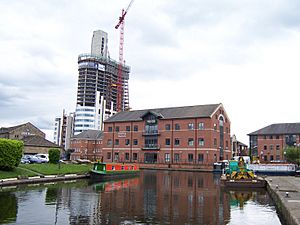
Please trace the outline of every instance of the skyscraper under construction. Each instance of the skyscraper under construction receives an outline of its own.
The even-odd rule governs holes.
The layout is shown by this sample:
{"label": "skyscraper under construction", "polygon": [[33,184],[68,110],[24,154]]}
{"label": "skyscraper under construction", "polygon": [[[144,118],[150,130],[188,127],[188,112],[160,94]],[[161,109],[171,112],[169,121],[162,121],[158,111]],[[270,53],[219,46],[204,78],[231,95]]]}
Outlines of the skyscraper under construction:
{"label": "skyscraper under construction", "polygon": [[[91,47],[91,53],[80,54],[78,57],[78,69],[79,75],[78,80],[77,101],[75,115],[75,124],[74,133],[75,135],[85,130],[91,129],[102,130],[103,126],[103,121],[117,112],[117,96],[118,74],[118,62],[111,59],[108,53],[108,36],[106,32],[99,30],[93,32],[93,35]],[[128,84],[130,67],[123,64],[122,69],[121,89],[122,91],[121,110],[125,110],[129,108],[129,95]]]}

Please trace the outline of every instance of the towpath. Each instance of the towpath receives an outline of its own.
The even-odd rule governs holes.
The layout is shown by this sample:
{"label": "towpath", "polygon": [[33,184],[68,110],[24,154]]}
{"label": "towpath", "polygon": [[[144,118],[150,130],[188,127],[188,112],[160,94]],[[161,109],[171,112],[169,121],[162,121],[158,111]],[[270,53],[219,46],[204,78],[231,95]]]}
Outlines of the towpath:
{"label": "towpath", "polygon": [[300,177],[288,176],[270,176],[266,178],[268,185],[268,190],[272,197],[276,202],[278,209],[285,219],[288,224],[293,225],[300,225]]}

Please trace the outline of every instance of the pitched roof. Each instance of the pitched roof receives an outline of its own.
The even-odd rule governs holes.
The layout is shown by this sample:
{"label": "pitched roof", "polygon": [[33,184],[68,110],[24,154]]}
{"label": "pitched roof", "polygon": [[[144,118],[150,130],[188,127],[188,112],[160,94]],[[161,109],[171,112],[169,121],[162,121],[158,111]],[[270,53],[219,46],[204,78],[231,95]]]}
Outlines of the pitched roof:
{"label": "pitched roof", "polygon": [[88,130],[84,131],[80,133],[79,134],[74,136],[73,138],[78,139],[90,139],[94,140],[98,139],[102,139],[103,135],[103,131],[95,130]]}
{"label": "pitched roof", "polygon": [[16,129],[26,125],[28,124],[38,129],[39,130],[41,130],[32,124],[33,123],[28,122],[26,123],[10,127],[1,127],[0,129],[0,133],[8,133]]}
{"label": "pitched roof", "polygon": [[40,136],[36,135],[30,135],[25,137],[21,140],[24,142],[24,146],[29,146],[46,147],[50,147],[59,148],[59,146],[55,144]]}
{"label": "pitched roof", "polygon": [[261,135],[282,134],[300,134],[300,123],[280,123],[278,124],[273,124],[258,130],[247,135]]}
{"label": "pitched roof", "polygon": [[145,116],[149,111],[149,113],[153,113],[160,116],[163,119],[189,118],[204,118],[211,117],[212,115],[217,109],[222,104],[211,104],[207,105],[201,105],[191,106],[177,107],[165,108],[147,109],[143,110],[125,111],[120,112],[109,118],[104,122],[115,122],[136,121],[141,121],[143,116]]}

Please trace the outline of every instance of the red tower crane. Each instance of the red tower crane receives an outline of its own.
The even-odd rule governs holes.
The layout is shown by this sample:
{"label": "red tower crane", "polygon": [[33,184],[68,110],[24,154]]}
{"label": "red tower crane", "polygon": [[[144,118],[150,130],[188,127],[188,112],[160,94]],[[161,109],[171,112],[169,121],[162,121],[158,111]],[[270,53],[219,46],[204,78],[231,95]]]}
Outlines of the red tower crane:
{"label": "red tower crane", "polygon": [[119,16],[119,21],[118,23],[115,27],[115,29],[118,29],[120,26],[120,35],[119,54],[119,59],[118,72],[117,77],[118,75],[117,86],[117,104],[116,111],[118,112],[123,110],[122,101],[123,103],[123,89],[122,74],[123,58],[123,54],[124,36],[124,27],[125,17],[132,4],[134,0],[131,0],[126,10],[122,9],[122,12],[120,18]]}

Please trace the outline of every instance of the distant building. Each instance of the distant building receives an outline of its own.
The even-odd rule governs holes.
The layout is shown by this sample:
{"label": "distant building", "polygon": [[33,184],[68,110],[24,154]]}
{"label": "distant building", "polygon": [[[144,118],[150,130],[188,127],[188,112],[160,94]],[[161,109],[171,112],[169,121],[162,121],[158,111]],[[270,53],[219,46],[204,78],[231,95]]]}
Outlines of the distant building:
{"label": "distant building", "polygon": [[231,151],[230,130],[230,121],[222,104],[213,104],[211,105],[203,105],[179,107],[151,109],[119,112],[105,121],[104,129],[103,148],[102,150],[104,161],[109,162],[136,162],[152,164],[175,164],[198,165],[211,165],[218,160],[231,159],[232,155]]}
{"label": "distant building", "polygon": [[248,150],[248,146],[245,144],[237,140],[236,135],[233,135],[231,139],[232,141],[232,155],[235,156],[248,156],[249,154]]}
{"label": "distant building", "polygon": [[27,123],[11,127],[4,127],[0,128],[0,138],[2,138],[20,140],[24,142],[24,148],[23,150],[24,154],[48,153],[49,149],[52,148],[59,148],[59,146],[45,139],[45,133],[44,133],[39,129],[29,122]]}
{"label": "distant building", "polygon": [[54,133],[53,138],[54,136],[54,143],[58,145],[66,150],[70,149],[70,138],[73,136],[74,132],[74,125],[75,113],[69,113],[69,115],[66,114],[64,110],[63,109],[63,113],[61,117],[57,117],[55,118],[54,129]]}
{"label": "distant building", "polygon": [[71,145],[72,153],[70,157],[71,160],[84,159],[88,159],[92,161],[101,160],[102,158],[102,146],[103,132],[98,130],[87,130],[71,138]]}
{"label": "distant building", "polygon": [[[78,79],[77,101],[75,113],[75,122],[74,135],[78,134],[83,131],[92,129],[97,130],[103,130],[103,121],[116,113],[117,101],[118,63],[117,61],[111,59],[108,55],[108,49],[107,45],[108,41],[107,33],[99,30],[98,31],[94,31],[92,40],[91,53],[78,55],[78,70],[79,74]],[[125,110],[129,108],[129,95],[128,84],[130,68],[126,65],[122,65],[122,88],[123,92],[122,97],[122,110]]]}
{"label": "distant building", "polygon": [[300,141],[300,123],[282,123],[278,124],[273,124],[258,130],[249,134],[250,142],[250,150],[251,156],[258,157],[260,158],[260,161],[266,162],[276,160],[276,161],[281,160],[285,160],[285,154],[284,149],[289,146],[294,146],[299,145]]}
{"label": "distant building", "polygon": [[44,132],[43,132],[31,123],[29,122],[27,123],[18,125],[10,127],[1,127],[0,130],[0,138],[12,139],[21,140],[25,137],[29,136],[33,136],[33,135],[42,137],[43,139],[46,136]]}

